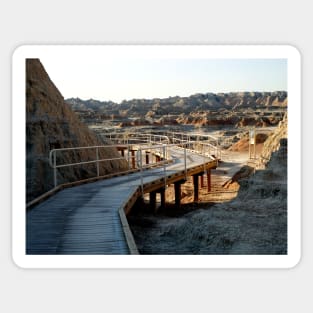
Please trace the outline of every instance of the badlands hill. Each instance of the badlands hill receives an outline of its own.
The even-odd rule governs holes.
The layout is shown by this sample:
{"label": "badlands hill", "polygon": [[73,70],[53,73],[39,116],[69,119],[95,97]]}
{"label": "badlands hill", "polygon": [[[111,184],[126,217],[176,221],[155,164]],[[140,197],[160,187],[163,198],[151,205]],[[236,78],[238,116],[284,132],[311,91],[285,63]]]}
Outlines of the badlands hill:
{"label": "badlands hill", "polygon": [[160,115],[175,113],[189,113],[195,111],[199,111],[216,109],[239,108],[250,108],[275,107],[287,107],[287,93],[284,91],[279,91],[275,92],[239,92],[223,93],[213,94],[215,93],[197,94],[186,97],[180,97],[178,96],[166,98],[124,100],[120,104],[109,101],[102,102],[94,99],[84,100],[77,98],[72,98],[65,100],[71,105],[74,110],[85,110],[97,112],[102,112],[123,113],[123,110],[133,114],[136,113],[146,113],[150,111]]}
{"label": "badlands hill", "polygon": [[157,125],[174,125],[179,124],[186,125],[190,124],[198,126],[233,126],[242,127],[252,125],[260,127],[276,125],[282,118],[281,112],[285,111],[287,107],[287,94],[284,90],[275,92],[253,92],[221,93],[217,94],[211,93],[190,95],[189,97],[172,97],[161,99],[135,99],[122,102],[118,104],[110,101],[104,102],[92,99],[88,100],[82,100],[78,98],[66,99],[67,102],[80,116],[84,120],[88,123],[100,122],[113,117],[121,121],[120,126]]}
{"label": "badlands hill", "polygon": [[[98,145],[102,144],[92,132],[83,124],[65,101],[62,95],[50,79],[39,59],[26,59],[26,170],[27,202],[47,191],[53,188],[53,173],[48,162],[49,150],[56,148],[65,148]],[[74,167],[64,170],[58,170],[58,182],[60,183],[89,177],[95,175],[95,165],[80,168]],[[86,150],[80,153],[59,155],[57,160],[58,164],[73,162],[80,160],[87,160],[94,159],[95,152]],[[125,167],[125,164],[117,161],[106,164],[102,164],[100,171],[102,175]],[[105,149],[99,153],[102,158],[115,157],[119,156],[116,150]]]}

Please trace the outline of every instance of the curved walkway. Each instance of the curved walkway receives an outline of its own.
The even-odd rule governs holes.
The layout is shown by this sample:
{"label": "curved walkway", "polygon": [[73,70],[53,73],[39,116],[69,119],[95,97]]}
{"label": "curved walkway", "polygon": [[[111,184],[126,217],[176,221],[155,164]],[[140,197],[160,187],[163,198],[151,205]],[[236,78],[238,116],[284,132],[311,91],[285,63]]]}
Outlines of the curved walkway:
{"label": "curved walkway", "polygon": [[[86,184],[62,190],[45,201],[32,208],[27,214],[26,223],[26,254],[77,254],[81,255],[90,254],[127,254],[131,253],[128,239],[125,235],[125,221],[121,220],[121,212],[141,186],[142,181],[144,186],[155,184],[173,183],[175,179],[179,180],[185,173],[184,150],[172,148],[170,153],[174,162],[166,166],[166,173],[163,167],[148,170]],[[216,167],[217,162],[192,152],[188,152],[186,162],[188,176],[202,170]],[[141,173],[144,178],[141,180]],[[164,173],[166,178],[164,181]]]}

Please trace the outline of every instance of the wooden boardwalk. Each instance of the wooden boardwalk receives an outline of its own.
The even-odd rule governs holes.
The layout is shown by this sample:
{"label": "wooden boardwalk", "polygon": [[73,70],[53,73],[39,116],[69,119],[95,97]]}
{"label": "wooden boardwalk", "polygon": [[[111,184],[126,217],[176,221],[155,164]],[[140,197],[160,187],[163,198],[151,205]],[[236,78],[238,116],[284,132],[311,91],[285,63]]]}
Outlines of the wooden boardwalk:
{"label": "wooden boardwalk", "polygon": [[[36,206],[27,212],[26,223],[26,254],[77,254],[81,255],[106,254],[130,254],[129,241],[125,232],[125,226],[121,220],[121,213],[129,202],[133,200],[143,182],[144,192],[150,192],[168,184],[180,180],[185,176],[184,151],[180,149],[172,149],[171,154],[174,162],[166,166],[166,177],[164,181],[164,167],[150,169],[142,172],[143,180],[140,172],[133,173],[126,176],[121,176],[82,185],[62,190]],[[217,162],[194,153],[188,152],[187,157],[187,175],[199,174],[204,169],[215,168]]]}

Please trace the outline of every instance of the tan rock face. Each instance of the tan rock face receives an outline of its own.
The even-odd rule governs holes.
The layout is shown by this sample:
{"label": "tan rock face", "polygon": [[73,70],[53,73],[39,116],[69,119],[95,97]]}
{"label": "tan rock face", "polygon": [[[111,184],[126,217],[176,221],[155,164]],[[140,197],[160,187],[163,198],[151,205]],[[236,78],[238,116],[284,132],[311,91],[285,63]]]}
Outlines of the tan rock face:
{"label": "tan rock face", "polygon": [[288,130],[288,118],[287,113],[286,113],[283,120],[281,121],[273,134],[264,142],[264,146],[262,152],[262,158],[264,159],[265,163],[270,159],[272,153],[276,151],[280,148],[282,140],[287,138]]}
{"label": "tan rock face", "polygon": [[[26,59],[26,184],[27,202],[33,199],[43,193],[53,188],[53,173],[48,163],[49,150],[56,148],[66,148],[84,146],[102,145],[95,135],[82,123],[68,105],[59,91],[50,79],[39,59]],[[58,182],[60,183],[95,176],[96,171],[95,164],[82,167],[75,167],[63,169],[58,171]],[[76,153],[69,153],[59,154],[57,158],[58,164],[77,162],[81,160],[90,160],[95,159],[95,150],[87,149],[82,152]],[[126,162],[116,161],[101,163],[100,170],[101,175],[122,169],[126,169]],[[109,148],[100,150],[100,158],[110,158],[119,157],[118,151]]]}

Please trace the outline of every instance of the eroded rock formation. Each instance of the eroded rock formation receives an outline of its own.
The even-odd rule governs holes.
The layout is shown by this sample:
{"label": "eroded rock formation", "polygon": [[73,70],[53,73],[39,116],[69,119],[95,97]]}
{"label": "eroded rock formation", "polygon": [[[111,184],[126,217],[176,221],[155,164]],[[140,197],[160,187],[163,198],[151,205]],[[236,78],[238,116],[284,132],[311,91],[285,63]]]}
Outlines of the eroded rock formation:
{"label": "eroded rock formation", "polygon": [[287,92],[281,91],[275,92],[255,92],[221,93],[217,94],[211,93],[190,95],[189,97],[172,97],[161,99],[136,99],[124,101],[120,103],[116,103],[109,101],[103,102],[91,99],[89,100],[82,100],[78,98],[72,98],[66,100],[85,122],[90,123],[100,123],[106,120],[114,118],[127,124],[135,124],[134,120],[128,122],[127,118],[131,117],[136,120],[136,125],[173,125],[177,124],[186,125],[205,126],[222,127],[226,126],[237,127],[255,126],[262,127],[277,125],[287,108]]}
{"label": "eroded rock formation", "polygon": [[[65,148],[100,145],[102,144],[96,136],[83,124],[65,101],[62,95],[50,79],[39,59],[26,59],[26,186],[27,202],[47,191],[53,188],[53,173],[48,162],[49,150],[57,148]],[[58,182],[61,183],[79,179],[87,178],[95,175],[96,168],[94,164],[89,166],[79,167],[72,167],[58,171]],[[59,154],[57,158],[58,164],[71,163],[83,160],[87,161],[95,158],[95,150],[85,150],[78,153],[72,153]],[[125,163],[118,161],[113,161],[100,164],[100,173],[101,175],[125,168]],[[119,156],[117,151],[108,148],[100,150],[100,158],[114,158]]]}

